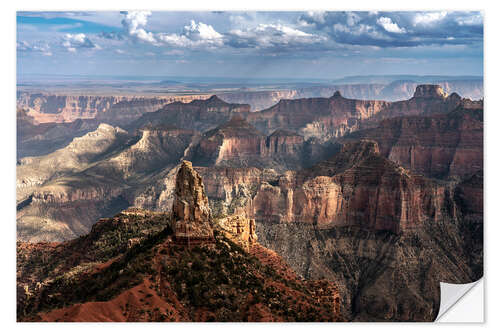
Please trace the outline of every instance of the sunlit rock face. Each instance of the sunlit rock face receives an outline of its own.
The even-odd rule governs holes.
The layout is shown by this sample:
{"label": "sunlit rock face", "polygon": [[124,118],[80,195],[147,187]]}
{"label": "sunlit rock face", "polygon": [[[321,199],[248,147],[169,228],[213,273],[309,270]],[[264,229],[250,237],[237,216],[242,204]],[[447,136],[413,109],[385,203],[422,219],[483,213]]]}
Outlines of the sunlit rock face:
{"label": "sunlit rock face", "polygon": [[200,240],[213,239],[212,218],[211,210],[205,192],[202,180],[198,173],[193,168],[191,162],[184,160],[177,174],[174,202],[172,208],[172,216],[175,238],[180,241]]}

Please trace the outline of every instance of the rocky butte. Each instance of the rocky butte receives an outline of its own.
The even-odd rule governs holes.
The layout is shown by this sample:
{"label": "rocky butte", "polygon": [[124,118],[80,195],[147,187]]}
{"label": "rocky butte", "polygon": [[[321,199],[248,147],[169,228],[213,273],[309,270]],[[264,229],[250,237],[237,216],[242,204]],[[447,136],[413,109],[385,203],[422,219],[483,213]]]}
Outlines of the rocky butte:
{"label": "rocky butte", "polygon": [[173,229],[176,241],[188,243],[213,240],[212,216],[207,197],[206,196],[202,180],[198,173],[193,168],[191,162],[187,161],[183,161],[176,178],[176,184],[174,202],[172,208],[172,213]]}
{"label": "rocky butte", "polygon": [[230,239],[239,245],[243,247],[246,251],[250,251],[257,240],[255,229],[255,220],[247,218],[244,213],[228,216],[214,221],[202,180],[197,171],[193,169],[191,161],[182,161],[182,163],[177,174],[171,221],[176,242],[187,244],[189,246],[202,243],[209,243],[214,241],[214,228],[218,228]]}

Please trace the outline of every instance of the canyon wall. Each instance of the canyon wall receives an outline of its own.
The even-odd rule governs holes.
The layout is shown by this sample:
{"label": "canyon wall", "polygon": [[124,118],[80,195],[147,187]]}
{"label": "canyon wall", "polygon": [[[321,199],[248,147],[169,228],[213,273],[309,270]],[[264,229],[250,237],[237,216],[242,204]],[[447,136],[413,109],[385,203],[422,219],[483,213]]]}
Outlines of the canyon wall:
{"label": "canyon wall", "polygon": [[57,122],[55,123],[72,122],[78,119],[90,119],[97,118],[104,122],[123,125],[123,123],[136,119],[145,112],[151,112],[160,109],[163,105],[174,102],[179,101],[187,103],[196,99],[204,99],[210,97],[206,95],[189,95],[148,97],[132,96],[98,96],[87,95],[83,96],[73,95],[55,95],[43,93],[18,93],[17,100],[17,107],[28,110],[28,114],[35,118],[37,122],[42,123]]}
{"label": "canyon wall", "polygon": [[464,177],[469,176],[483,169],[483,112],[482,107],[473,109],[462,106],[446,114],[440,114],[423,117],[398,117],[384,120],[379,123],[378,127],[358,132],[341,139],[345,142],[365,138],[377,141],[382,155],[410,170],[431,177]]}
{"label": "canyon wall", "polygon": [[[219,96],[230,103],[241,103],[250,104],[253,112],[266,109],[277,103],[282,99],[292,99],[322,97],[330,97],[337,91],[347,98],[354,99],[395,101],[406,100],[412,97],[416,87],[422,84],[417,82],[400,80],[388,83],[352,84],[329,85],[308,87],[292,89],[284,89],[276,91],[247,91],[224,93]],[[483,80],[451,80],[449,81],[442,81],[430,82],[427,84],[433,84],[440,85],[445,93],[449,95],[455,93],[466,98],[477,100],[484,98]]]}

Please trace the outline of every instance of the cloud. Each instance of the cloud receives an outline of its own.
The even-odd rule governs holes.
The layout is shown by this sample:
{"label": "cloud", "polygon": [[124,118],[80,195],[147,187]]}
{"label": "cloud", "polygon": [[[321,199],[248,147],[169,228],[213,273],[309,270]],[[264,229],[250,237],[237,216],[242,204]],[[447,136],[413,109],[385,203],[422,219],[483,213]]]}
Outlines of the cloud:
{"label": "cloud", "polygon": [[445,18],[447,14],[447,12],[443,11],[439,12],[435,12],[417,13],[414,18],[414,25],[418,25],[419,24],[424,25],[433,24]]}
{"label": "cloud", "polygon": [[[221,46],[223,43],[223,36],[219,33],[210,25],[192,20],[190,21],[189,25],[184,26],[181,34],[160,32],[156,33],[146,30],[148,19],[152,14],[150,11],[125,11],[120,13],[125,16],[122,21],[125,35],[135,40],[151,44],[156,46],[160,46],[164,45],[183,48],[190,47],[188,48],[206,47]],[[123,39],[123,34],[117,33],[111,33],[102,37],[118,40]]]}
{"label": "cloud", "polygon": [[193,20],[191,20],[189,25],[185,25],[181,34],[176,34],[160,33],[156,34],[158,40],[169,46],[180,47],[189,47],[193,48],[202,47],[210,47],[221,46],[224,44],[223,35],[218,32],[210,25],[205,24],[202,22],[197,23]]}
{"label": "cloud", "polygon": [[386,31],[394,33],[404,33],[407,31],[403,28],[400,28],[396,23],[392,22],[391,18],[382,16],[377,19],[377,23],[383,27]]}
{"label": "cloud", "polygon": [[77,49],[100,49],[100,47],[91,41],[89,37],[82,33],[78,33],[80,34],[66,34],[64,35],[62,44],[68,51],[72,52],[76,52]]}
{"label": "cloud", "polygon": [[469,45],[483,42],[483,33],[482,29],[483,19],[480,12],[458,12],[432,11],[430,12],[324,12],[320,13],[308,12],[301,15],[298,20],[299,25],[313,29],[318,33],[325,33],[334,41],[341,44],[350,45],[388,47],[409,47],[427,45]]}
{"label": "cloud", "polygon": [[148,18],[152,13],[149,11],[122,11],[121,14],[125,15],[122,21],[123,26],[128,35],[138,40],[155,44],[156,40],[152,32],[148,32],[143,28],[147,25]]}
{"label": "cloud", "polygon": [[483,22],[483,18],[482,13],[478,13],[473,15],[460,16],[456,18],[456,22],[461,26],[481,26],[482,28]]}
{"label": "cloud", "polygon": [[111,40],[122,41],[126,39],[126,36],[121,32],[102,32],[97,35],[100,38],[107,39]]}
{"label": "cloud", "polygon": [[19,52],[32,52],[39,53],[45,56],[52,56],[52,53],[50,47],[47,43],[38,41],[39,42],[30,42],[32,43],[25,41],[18,41],[16,44],[18,53]]}
{"label": "cloud", "polygon": [[313,34],[312,34],[281,24],[259,24],[256,28],[236,29],[232,30],[227,33],[227,45],[238,48],[248,48],[252,47],[263,48],[282,48],[286,47],[291,48],[314,44],[322,42],[327,38]]}

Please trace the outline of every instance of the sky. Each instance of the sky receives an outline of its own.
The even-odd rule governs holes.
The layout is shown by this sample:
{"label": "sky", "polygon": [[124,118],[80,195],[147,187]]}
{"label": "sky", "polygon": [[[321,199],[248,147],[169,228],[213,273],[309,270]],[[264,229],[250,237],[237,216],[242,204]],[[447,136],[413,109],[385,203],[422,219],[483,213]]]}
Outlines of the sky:
{"label": "sky", "polygon": [[425,75],[483,75],[483,16],[481,12],[446,11],[362,12],[235,12],[217,11],[191,12],[169,11],[99,11],[95,12],[17,12],[17,76],[27,76],[31,74],[84,75],[133,75],[156,76],[283,78],[333,79],[354,75],[389,75],[402,74]]}

